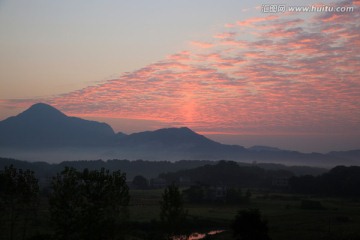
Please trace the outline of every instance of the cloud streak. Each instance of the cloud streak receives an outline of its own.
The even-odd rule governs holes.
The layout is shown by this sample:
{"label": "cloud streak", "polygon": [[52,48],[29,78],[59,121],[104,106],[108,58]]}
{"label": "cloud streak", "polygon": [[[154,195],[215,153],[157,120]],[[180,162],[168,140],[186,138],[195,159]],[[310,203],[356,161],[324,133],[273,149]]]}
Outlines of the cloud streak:
{"label": "cloud streak", "polygon": [[[269,15],[226,24],[224,31],[217,34],[207,42],[191,42],[190,49],[169,56],[165,59],[100,84],[50,98],[40,100],[52,104],[71,115],[154,120],[177,126],[188,126],[202,132],[298,134],[315,133],[337,133],[346,132],[360,135],[360,14],[357,0],[355,11],[351,13],[331,13],[315,14],[307,18],[301,18],[297,15]],[[25,99],[23,100],[2,100],[2,105],[24,107],[40,99]]]}

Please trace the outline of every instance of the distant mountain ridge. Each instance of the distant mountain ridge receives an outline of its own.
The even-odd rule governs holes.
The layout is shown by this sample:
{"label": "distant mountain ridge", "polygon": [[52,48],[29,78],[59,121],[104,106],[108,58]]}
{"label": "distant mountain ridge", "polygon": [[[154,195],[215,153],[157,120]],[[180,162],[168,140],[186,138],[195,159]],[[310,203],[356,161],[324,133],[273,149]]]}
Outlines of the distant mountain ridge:
{"label": "distant mountain ridge", "polygon": [[349,165],[359,165],[360,157],[360,150],[333,152],[326,154],[314,153],[308,154],[264,146],[255,146],[248,149],[238,145],[229,145],[218,143],[199,134],[186,127],[176,128],[167,128],[130,134],[117,133],[107,124],[68,116],[51,106],[43,103],[38,103],[16,116],[0,121],[0,156],[29,160],[54,161],[58,162],[67,160],[88,159],[109,159],[114,158],[121,159],[168,160],[173,161],[185,159],[197,160],[231,160],[249,162],[281,163],[290,165],[333,166],[340,164]]}
{"label": "distant mountain ridge", "polygon": [[177,156],[178,159],[218,159],[219,155],[224,157],[224,152],[232,153],[235,149],[238,151],[243,151],[246,149],[241,146],[234,146],[222,144],[209,139],[197,133],[186,127],[182,127],[178,128],[166,128],[153,131],[149,131],[131,134],[122,138],[118,143],[118,146],[123,149],[135,151],[140,154],[139,157],[143,154],[152,156],[157,159],[164,160],[162,155]]}
{"label": "distant mountain ridge", "polygon": [[216,145],[220,144],[216,142],[196,133],[190,129],[186,127],[181,127],[179,128],[166,128],[153,131],[148,131],[137,133],[130,134],[123,138],[122,144],[126,145],[131,144],[137,144],[152,143],[156,142],[164,147],[168,147],[185,143],[189,145],[199,146],[200,145]]}

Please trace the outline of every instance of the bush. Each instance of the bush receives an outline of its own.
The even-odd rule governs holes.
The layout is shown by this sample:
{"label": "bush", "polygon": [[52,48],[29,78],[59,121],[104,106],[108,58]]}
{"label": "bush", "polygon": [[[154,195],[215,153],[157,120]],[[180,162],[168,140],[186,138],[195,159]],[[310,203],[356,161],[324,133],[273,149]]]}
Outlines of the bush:
{"label": "bush", "polygon": [[259,209],[249,209],[247,210],[242,210],[238,212],[232,225],[233,233],[235,239],[240,240],[270,240],[270,237],[268,235],[268,230],[267,221],[262,218]]}

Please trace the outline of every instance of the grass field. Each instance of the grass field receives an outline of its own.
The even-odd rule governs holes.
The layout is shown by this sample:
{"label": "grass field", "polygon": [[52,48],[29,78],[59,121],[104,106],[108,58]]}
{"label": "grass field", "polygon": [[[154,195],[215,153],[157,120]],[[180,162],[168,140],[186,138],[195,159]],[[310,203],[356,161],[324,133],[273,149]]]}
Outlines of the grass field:
{"label": "grass field", "polygon": [[[349,240],[360,239],[360,201],[352,199],[328,198],[318,198],[305,196],[277,193],[262,193],[254,190],[249,204],[228,205],[220,203],[208,204],[191,204],[185,203],[189,218],[194,224],[193,228],[202,231],[218,230],[223,229],[228,231],[208,238],[209,239],[219,240],[232,239],[232,233],[229,227],[235,216],[238,211],[244,209],[255,208],[259,209],[263,217],[268,220],[269,234],[273,240],[320,240],[324,239],[335,240]],[[129,208],[130,218],[130,222],[135,223],[148,223],[154,220],[159,220],[160,207],[159,204],[162,196],[163,190],[130,190],[131,198]],[[49,216],[47,198],[42,198],[36,221],[29,226],[28,233],[33,234],[38,232],[52,234],[49,222]],[[301,202],[305,199],[310,199],[315,200],[321,203],[321,208],[315,209],[302,209]],[[0,239],[8,239],[7,235],[3,230],[7,228],[6,222],[2,222],[0,229]],[[16,232],[14,239],[21,239],[21,232]]]}
{"label": "grass field", "polygon": [[[323,198],[312,198],[308,196],[303,196],[287,194],[271,193],[264,194],[260,193],[254,193],[250,203],[237,205],[211,204],[203,204],[199,205],[189,204],[184,204],[187,210],[190,218],[211,220],[218,223],[218,229],[223,229],[229,226],[234,218],[238,210],[252,208],[258,208],[267,220],[269,228],[269,234],[272,239],[276,240],[339,239],[358,239],[353,236],[360,236],[360,202],[349,199]],[[161,198],[162,190],[151,190],[143,191],[137,190],[131,192],[132,199],[130,209],[131,221],[148,221],[159,218],[159,202]],[[319,209],[305,209],[301,208],[301,201],[304,199],[312,199],[320,202],[323,207]],[[231,239],[231,232],[229,231],[210,239]]]}

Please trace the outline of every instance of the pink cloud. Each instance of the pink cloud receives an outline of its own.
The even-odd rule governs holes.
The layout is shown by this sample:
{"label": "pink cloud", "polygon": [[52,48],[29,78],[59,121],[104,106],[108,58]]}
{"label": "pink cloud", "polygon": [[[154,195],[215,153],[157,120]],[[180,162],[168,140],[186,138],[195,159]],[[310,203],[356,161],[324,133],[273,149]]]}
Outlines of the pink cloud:
{"label": "pink cloud", "polygon": [[273,20],[278,19],[278,16],[276,15],[268,15],[270,16],[262,17],[250,18],[246,20],[242,21],[238,21],[235,23],[239,26],[253,26],[255,23],[266,22]]}
{"label": "pink cloud", "polygon": [[[54,105],[69,114],[81,116],[104,116],[121,118],[155,120],[174,126],[187,126],[207,132],[217,132],[234,133],[254,133],[275,132],[285,134],[324,133],[336,131],[343,132],[360,133],[360,104],[358,100],[360,92],[360,47],[360,11],[345,14],[314,14],[309,18],[300,19],[298,15],[294,16],[283,15],[254,18],[229,24],[232,28],[230,32],[225,29],[213,37],[209,36],[211,42],[191,42],[192,49],[173,54],[162,60],[103,83],[47,99],[1,100],[0,104],[10,107],[23,107],[40,100]],[[257,35],[247,38],[240,27],[246,26],[247,32],[259,31]]]}
{"label": "pink cloud", "polygon": [[276,37],[284,38],[293,37],[301,33],[302,29],[300,28],[293,28],[289,29],[285,29],[287,30],[282,29],[278,29],[267,32],[267,37],[270,39]]}
{"label": "pink cloud", "polygon": [[189,61],[191,58],[191,53],[188,51],[182,51],[182,52],[168,56],[168,60],[169,59],[177,61]]}
{"label": "pink cloud", "polygon": [[236,32],[225,32],[217,34],[213,37],[215,38],[220,39],[232,39],[236,36]]}

